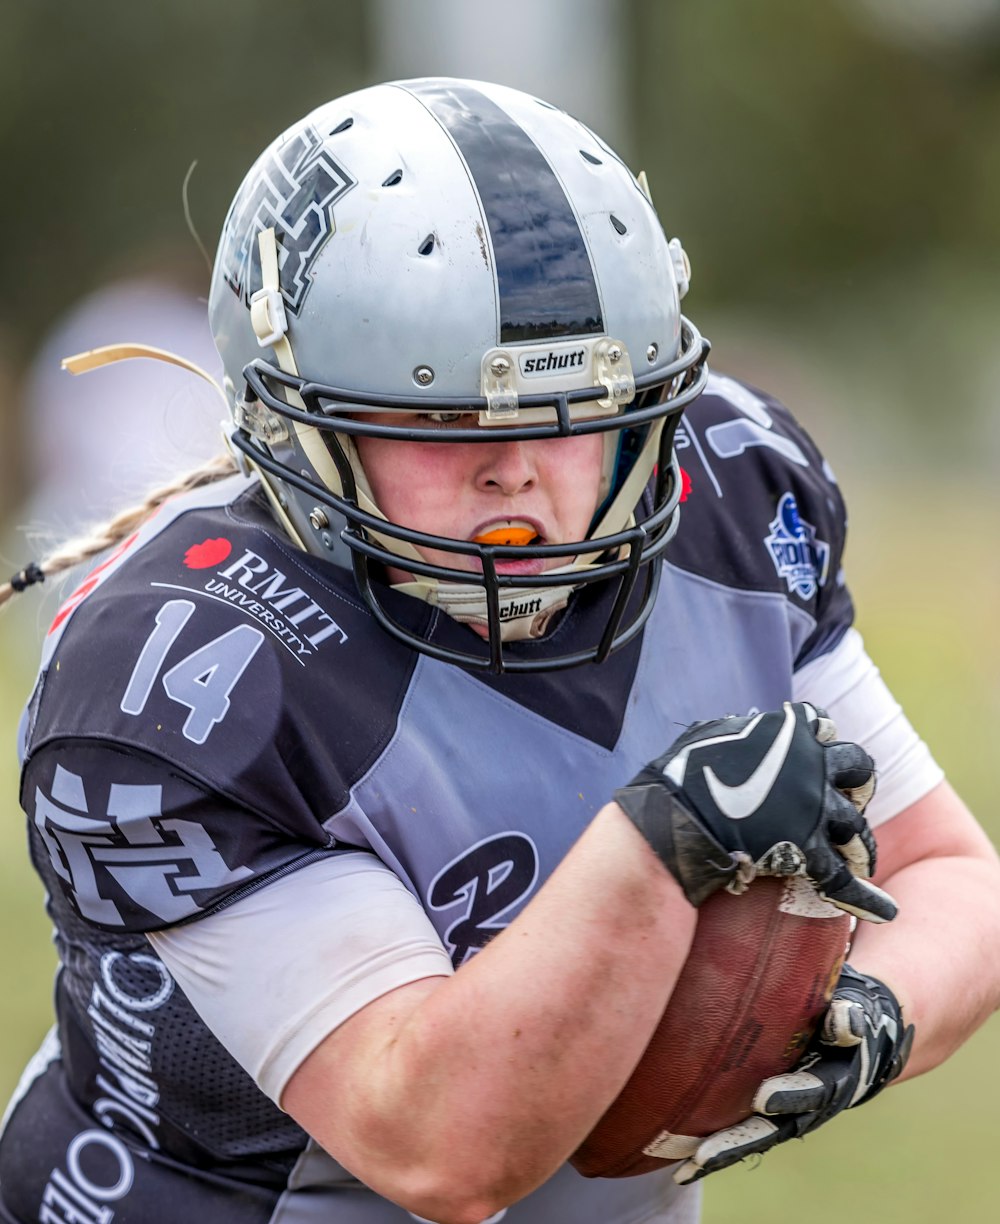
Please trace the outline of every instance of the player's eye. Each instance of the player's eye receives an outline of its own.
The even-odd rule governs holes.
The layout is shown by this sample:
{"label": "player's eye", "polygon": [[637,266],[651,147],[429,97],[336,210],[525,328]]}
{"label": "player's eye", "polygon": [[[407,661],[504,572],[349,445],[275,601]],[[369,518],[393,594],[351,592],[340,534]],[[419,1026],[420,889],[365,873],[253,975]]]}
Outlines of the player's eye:
{"label": "player's eye", "polygon": [[437,424],[448,424],[455,423],[461,418],[462,414],[458,412],[433,412],[427,413],[419,414],[421,418]]}

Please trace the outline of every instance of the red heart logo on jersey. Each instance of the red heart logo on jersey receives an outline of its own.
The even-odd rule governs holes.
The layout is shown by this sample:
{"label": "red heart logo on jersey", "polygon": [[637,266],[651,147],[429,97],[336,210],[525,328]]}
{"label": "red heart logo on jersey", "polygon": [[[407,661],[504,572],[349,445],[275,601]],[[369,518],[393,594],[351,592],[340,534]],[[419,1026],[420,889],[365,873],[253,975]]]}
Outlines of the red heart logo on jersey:
{"label": "red heart logo on jersey", "polygon": [[187,567],[193,569],[201,569],[214,567],[227,558],[232,550],[232,545],[227,539],[220,537],[212,539],[208,539],[187,549],[184,558],[184,562]]}

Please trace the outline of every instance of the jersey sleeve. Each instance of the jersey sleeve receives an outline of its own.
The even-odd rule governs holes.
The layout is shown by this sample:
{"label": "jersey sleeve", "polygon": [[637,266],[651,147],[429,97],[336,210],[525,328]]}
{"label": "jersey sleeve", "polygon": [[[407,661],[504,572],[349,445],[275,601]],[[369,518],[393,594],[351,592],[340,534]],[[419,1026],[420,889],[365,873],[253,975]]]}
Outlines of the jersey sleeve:
{"label": "jersey sleeve", "polygon": [[142,932],[191,920],[273,879],[336,852],[336,840],[317,823],[294,832],[214,792],[157,758],[100,741],[57,740],[30,756],[23,775],[22,802],[28,817],[34,861],[48,889],[63,893],[83,919],[107,930]]}
{"label": "jersey sleeve", "polygon": [[47,636],[41,671],[22,726],[22,803],[31,825],[34,859],[53,895],[65,895],[82,919],[108,929],[139,933],[193,920],[273,878],[338,850],[330,823],[349,802],[352,789],[391,740],[414,663],[404,647],[385,638],[338,569],[296,549],[259,520],[270,517],[254,495],[214,493],[224,503],[202,505],[194,493],[166,506],[97,567],[60,609]]}
{"label": "jersey sleeve", "polygon": [[826,710],[836,725],[839,737],[860,743],[876,761],[877,790],[865,813],[872,828],[884,823],[927,794],[944,779],[944,773],[904,713],[865,650],[861,635],[851,628],[833,650],[808,663],[793,677],[793,700],[807,700]]}
{"label": "jersey sleeve", "polygon": [[453,973],[451,962],[426,914],[398,877],[373,855],[356,853],[325,857],[196,923],[150,934],[151,943],[206,1024],[268,1096],[278,1103],[290,1076],[327,1035],[375,998],[414,981]]}
{"label": "jersey sleeve", "polygon": [[687,410],[675,443],[686,480],[680,531],[667,556],[671,563],[737,592],[782,597],[790,630],[793,664],[797,668],[833,649],[853,622],[853,603],[842,571],[848,520],[843,497],[831,467],[805,428],[774,397],[713,371],[706,392]]}

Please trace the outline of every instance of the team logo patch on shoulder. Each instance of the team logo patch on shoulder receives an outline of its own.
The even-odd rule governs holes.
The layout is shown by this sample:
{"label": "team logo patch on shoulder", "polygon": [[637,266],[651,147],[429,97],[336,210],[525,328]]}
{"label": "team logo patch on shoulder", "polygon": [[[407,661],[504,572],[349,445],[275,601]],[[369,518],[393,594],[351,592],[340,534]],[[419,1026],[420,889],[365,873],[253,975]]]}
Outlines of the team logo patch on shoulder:
{"label": "team logo patch on shoulder", "polygon": [[825,585],[828,575],[830,555],[829,545],[817,538],[815,527],[801,518],[794,495],[787,491],[778,501],[776,517],[769,524],[769,533],[764,540],[778,574],[786,583],[790,591],[807,600],[814,596],[818,588]]}

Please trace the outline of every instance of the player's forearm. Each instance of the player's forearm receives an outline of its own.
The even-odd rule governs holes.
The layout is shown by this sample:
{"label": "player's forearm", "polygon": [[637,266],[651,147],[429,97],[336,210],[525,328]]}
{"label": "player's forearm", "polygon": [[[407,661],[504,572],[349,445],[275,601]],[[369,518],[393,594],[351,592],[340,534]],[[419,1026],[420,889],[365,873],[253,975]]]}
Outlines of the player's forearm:
{"label": "player's forearm", "polygon": [[930,1070],[952,1054],[1000,1005],[1000,970],[996,950],[1000,945],[1000,868],[994,855],[938,857],[911,864],[890,877],[883,884],[899,903],[899,916],[883,928],[860,924],[850,959],[858,969],[887,982],[903,1006],[904,1019],[915,1024],[914,1050],[901,1079]]}
{"label": "player's forearm", "polygon": [[696,914],[641,837],[615,807],[603,811],[523,913],[451,979],[443,979],[404,1015],[384,1012],[385,1024],[372,1026],[350,1061],[365,1069],[352,1078],[349,1109],[344,1092],[330,1106],[329,1130],[316,1136],[372,1187],[421,1215],[438,1219],[485,1216],[521,1197],[550,1176],[582,1140],[629,1075],[661,1013],[689,947]]}

